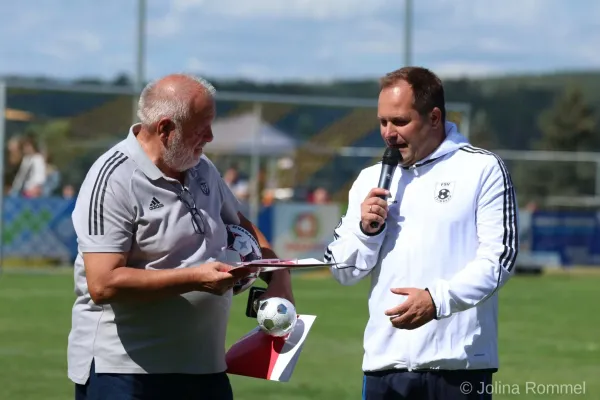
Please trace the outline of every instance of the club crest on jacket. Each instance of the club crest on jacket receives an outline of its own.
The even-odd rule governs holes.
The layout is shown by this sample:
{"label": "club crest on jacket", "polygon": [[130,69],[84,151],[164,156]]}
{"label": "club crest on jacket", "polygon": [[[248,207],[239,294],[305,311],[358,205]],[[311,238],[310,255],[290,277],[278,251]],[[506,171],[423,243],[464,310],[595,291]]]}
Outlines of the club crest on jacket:
{"label": "club crest on jacket", "polygon": [[455,182],[437,182],[435,187],[434,198],[437,202],[441,203],[445,203],[449,201],[452,197],[454,190]]}

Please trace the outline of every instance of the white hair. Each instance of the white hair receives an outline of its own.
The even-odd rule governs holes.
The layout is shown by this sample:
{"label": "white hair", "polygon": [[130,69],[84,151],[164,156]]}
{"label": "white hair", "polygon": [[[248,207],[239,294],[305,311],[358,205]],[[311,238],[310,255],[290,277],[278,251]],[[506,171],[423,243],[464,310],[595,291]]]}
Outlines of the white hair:
{"label": "white hair", "polygon": [[[143,125],[148,126],[158,122],[162,118],[171,118],[178,126],[189,117],[189,105],[186,101],[186,96],[163,96],[155,93],[156,84],[161,80],[156,80],[147,84],[141,93],[139,98],[137,115],[139,120]],[[217,91],[212,84],[203,78],[188,74],[177,74],[201,85],[213,99]]]}

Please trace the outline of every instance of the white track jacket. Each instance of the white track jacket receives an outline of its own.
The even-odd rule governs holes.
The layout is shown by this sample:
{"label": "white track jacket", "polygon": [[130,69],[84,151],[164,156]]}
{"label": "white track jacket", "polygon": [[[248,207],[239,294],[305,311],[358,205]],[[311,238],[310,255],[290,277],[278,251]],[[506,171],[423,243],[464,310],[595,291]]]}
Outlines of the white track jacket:
{"label": "white track jacket", "polygon": [[[353,285],[370,274],[371,288],[368,304],[370,316],[364,334],[363,371],[395,369],[436,369],[445,370],[498,368],[497,340],[498,291],[508,280],[514,267],[518,249],[517,206],[513,186],[507,169],[499,157],[490,152],[472,147],[452,123],[446,123],[446,140],[435,152],[419,163],[408,168],[399,167],[395,170],[390,192],[388,218],[380,234],[370,236],[362,232],[360,225],[360,205],[372,188],[377,186],[382,163],[367,168],[360,172],[350,191],[347,212],[334,231],[334,241],[326,248],[325,262],[345,263],[351,267],[332,267],[332,274],[342,285]],[[395,287],[428,288],[436,306],[437,318],[415,330],[394,329],[384,311],[399,304],[407,297],[394,294],[389,290]]]}

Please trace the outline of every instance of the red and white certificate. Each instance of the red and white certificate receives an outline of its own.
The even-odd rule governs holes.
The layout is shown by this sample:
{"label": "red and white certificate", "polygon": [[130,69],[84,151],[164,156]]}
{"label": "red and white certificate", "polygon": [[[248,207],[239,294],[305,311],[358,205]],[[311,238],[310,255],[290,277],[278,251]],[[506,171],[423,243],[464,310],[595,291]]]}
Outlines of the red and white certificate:
{"label": "red and white certificate", "polygon": [[286,382],[290,380],[310,330],[316,318],[314,315],[298,315],[298,319],[294,328],[286,337],[274,337],[267,334],[257,327],[241,338],[226,353],[227,373],[232,374],[274,381]]}

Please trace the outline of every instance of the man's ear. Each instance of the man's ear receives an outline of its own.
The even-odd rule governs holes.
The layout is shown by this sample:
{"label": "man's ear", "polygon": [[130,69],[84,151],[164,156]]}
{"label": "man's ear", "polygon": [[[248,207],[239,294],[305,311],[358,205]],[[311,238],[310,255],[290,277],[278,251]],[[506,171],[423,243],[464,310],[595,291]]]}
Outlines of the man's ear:
{"label": "man's ear", "polygon": [[440,125],[442,124],[442,114],[440,109],[436,107],[434,107],[430,114],[430,123],[432,127],[432,128],[436,128]]}
{"label": "man's ear", "polygon": [[171,132],[175,130],[175,124],[169,119],[164,118],[160,120],[157,125],[157,132],[161,140],[167,140]]}

